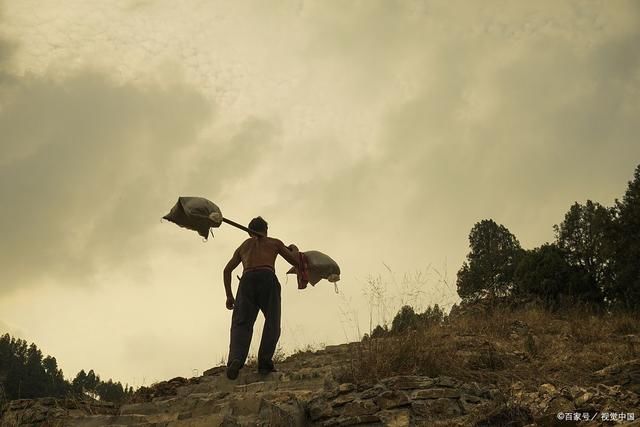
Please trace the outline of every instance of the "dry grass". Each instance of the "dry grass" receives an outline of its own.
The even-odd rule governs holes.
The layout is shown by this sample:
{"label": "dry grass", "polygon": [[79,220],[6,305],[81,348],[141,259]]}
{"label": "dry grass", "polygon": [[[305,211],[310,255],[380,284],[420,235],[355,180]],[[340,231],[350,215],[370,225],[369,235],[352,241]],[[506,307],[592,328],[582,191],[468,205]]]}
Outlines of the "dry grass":
{"label": "dry grass", "polygon": [[[277,345],[276,349],[272,359],[275,364],[283,362],[286,358],[286,354],[281,346]],[[257,367],[258,363],[257,354],[249,354],[245,363],[245,366],[253,368]]]}
{"label": "dry grass", "polygon": [[640,316],[631,314],[593,314],[577,306],[555,314],[538,307],[522,309],[496,308],[448,317],[442,325],[436,325],[400,335],[363,340],[351,360],[351,364],[339,373],[339,380],[367,384],[392,375],[447,375],[466,380],[507,386],[517,380],[532,387],[548,382],[558,385],[589,384],[591,374],[611,364],[637,358],[640,350],[628,334],[638,333]]}

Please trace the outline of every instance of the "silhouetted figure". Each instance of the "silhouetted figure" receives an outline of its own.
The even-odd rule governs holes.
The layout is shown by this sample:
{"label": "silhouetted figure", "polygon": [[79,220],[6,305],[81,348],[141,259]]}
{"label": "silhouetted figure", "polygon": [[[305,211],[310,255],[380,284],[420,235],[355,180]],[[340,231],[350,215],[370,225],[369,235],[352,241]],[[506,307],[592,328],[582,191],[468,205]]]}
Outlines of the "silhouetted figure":
{"label": "silhouetted figure", "polygon": [[[267,236],[268,224],[262,217],[256,217],[249,223],[248,228],[262,235],[252,235],[239,246],[224,269],[224,285],[227,297],[226,308],[233,311],[230,338],[230,347],[227,368],[227,378],[236,379],[247,358],[253,331],[253,327],[259,310],[265,315],[265,322],[258,354],[258,370],[262,375],[276,370],[272,360],[280,334],[281,306],[281,286],[276,276],[274,265],[276,259],[279,254],[292,265],[297,267],[299,259],[296,246],[286,247],[282,241]],[[240,281],[235,300],[231,288],[231,273],[242,262],[244,271]]]}

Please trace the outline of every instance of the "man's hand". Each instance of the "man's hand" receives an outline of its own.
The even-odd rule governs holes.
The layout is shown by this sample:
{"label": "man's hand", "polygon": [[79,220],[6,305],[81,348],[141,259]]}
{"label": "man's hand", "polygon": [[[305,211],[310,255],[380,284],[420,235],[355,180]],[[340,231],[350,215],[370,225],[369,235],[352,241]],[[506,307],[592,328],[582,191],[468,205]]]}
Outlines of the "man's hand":
{"label": "man's hand", "polygon": [[226,300],[226,308],[229,310],[233,310],[234,308],[235,301],[233,296],[229,296]]}

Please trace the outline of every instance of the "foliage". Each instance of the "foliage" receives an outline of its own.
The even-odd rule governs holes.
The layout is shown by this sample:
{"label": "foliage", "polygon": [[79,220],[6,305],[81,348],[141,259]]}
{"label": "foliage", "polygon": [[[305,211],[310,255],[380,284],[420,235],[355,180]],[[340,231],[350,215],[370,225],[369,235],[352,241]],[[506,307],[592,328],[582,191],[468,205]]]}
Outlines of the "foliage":
{"label": "foliage", "polygon": [[516,291],[518,296],[531,296],[539,298],[549,308],[559,307],[568,297],[572,300],[587,303],[602,303],[602,294],[592,281],[586,279],[587,273],[585,269],[580,266],[571,266],[567,260],[566,253],[555,244],[545,244],[540,247],[525,252],[515,272],[514,280],[517,284]]}
{"label": "foliage", "polygon": [[569,265],[580,268],[586,273],[583,279],[587,282],[583,286],[587,292],[593,292],[596,288],[604,291],[610,284],[612,280],[611,266],[612,238],[614,211],[606,208],[598,203],[589,200],[583,205],[575,202],[566,214],[563,223],[554,227],[558,247],[563,250],[565,259]]}
{"label": "foliage", "polygon": [[469,240],[471,250],[457,276],[457,287],[459,296],[465,301],[471,301],[486,297],[495,297],[509,295],[513,288],[513,277],[517,263],[522,253],[520,245],[515,236],[504,225],[499,225],[491,219],[485,219],[475,224],[470,233]]}
{"label": "foliage", "polygon": [[[400,334],[408,331],[426,327],[432,325],[441,323],[445,317],[444,309],[443,311],[436,303],[433,307],[429,306],[423,313],[416,313],[412,307],[408,305],[403,306],[396,315],[392,322],[391,332],[395,334]],[[379,325],[372,333],[371,337],[383,336],[386,329],[382,329]]]}
{"label": "foliage", "polygon": [[637,310],[640,305],[640,261],[640,164],[634,172],[634,179],[628,183],[628,187],[621,202],[616,199],[616,207],[617,215],[614,225],[613,238],[614,242],[613,259],[613,268],[615,280],[610,289],[609,296],[613,305],[628,310]]}
{"label": "foliage", "polygon": [[506,228],[489,219],[475,224],[469,237],[471,251],[459,271],[457,279],[457,290],[464,304],[488,297],[506,297],[517,304],[527,301],[529,296],[542,300],[548,308],[558,307],[566,301],[577,302],[586,308],[601,310],[622,309],[628,311],[638,311],[640,307],[640,213],[640,164],[636,169],[622,200],[616,200],[615,206],[610,208],[588,199],[584,205],[577,202],[570,206],[561,223],[554,226],[555,242],[527,251],[521,249],[517,240]]}
{"label": "foliage", "polygon": [[114,383],[111,379],[105,383],[91,369],[87,375],[83,369],[79,372],[71,383],[65,379],[62,370],[58,368],[56,357],[44,356],[34,343],[28,345],[25,340],[13,338],[8,333],[0,337],[0,387],[3,391],[6,399],[49,397],[63,398],[71,394],[79,396],[89,393],[101,399],[117,403],[133,393],[133,389],[127,386],[123,388],[120,382]]}

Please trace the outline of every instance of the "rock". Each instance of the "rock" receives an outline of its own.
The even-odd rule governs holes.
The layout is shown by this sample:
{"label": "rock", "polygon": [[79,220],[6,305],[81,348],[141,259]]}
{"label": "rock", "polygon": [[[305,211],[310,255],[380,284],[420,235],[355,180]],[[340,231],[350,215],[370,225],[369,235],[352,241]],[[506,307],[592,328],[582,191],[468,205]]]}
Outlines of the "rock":
{"label": "rock", "polygon": [[345,393],[347,393],[356,389],[356,386],[352,383],[343,383],[338,386],[338,391],[340,394]]}
{"label": "rock", "polygon": [[332,401],[331,405],[334,407],[342,406],[355,400],[356,396],[352,394],[347,394],[349,395],[341,395],[334,399]]}
{"label": "rock", "polygon": [[269,391],[277,389],[279,383],[272,381],[267,382],[263,381],[259,381],[261,382],[257,382],[246,384],[238,385],[235,387],[236,391],[243,393],[255,393]]}
{"label": "rock", "polygon": [[158,410],[158,405],[154,402],[147,402],[143,403],[136,403],[123,405],[120,409],[120,414],[124,415],[137,414],[146,415],[156,413]]}
{"label": "rock", "polygon": [[380,422],[380,418],[375,415],[359,415],[361,416],[350,417],[346,417],[339,420],[338,426],[348,426],[352,425],[365,424],[376,423]]}
{"label": "rock", "polygon": [[308,406],[309,414],[312,421],[315,421],[331,417],[337,414],[332,407],[326,400],[317,399],[310,402]]}
{"label": "rock", "polygon": [[262,398],[256,395],[248,395],[244,396],[235,398],[230,401],[231,415],[248,415],[255,414],[259,412],[263,402]]}
{"label": "rock", "polygon": [[19,400],[14,400],[10,402],[9,403],[9,410],[16,411],[14,410],[24,409],[34,404],[34,401],[29,399],[17,399]]}
{"label": "rock", "polygon": [[590,401],[593,397],[593,393],[585,392],[574,400],[575,405],[579,407]]}
{"label": "rock", "polygon": [[373,400],[381,409],[389,409],[407,405],[411,403],[410,402],[407,396],[404,392],[396,390],[390,391],[384,391]]}
{"label": "rock", "polygon": [[482,399],[480,397],[473,395],[467,394],[463,394],[462,396],[461,394],[461,399],[468,403],[478,403],[482,402]]}
{"label": "rock", "polygon": [[388,387],[392,389],[406,390],[411,389],[427,388],[433,385],[434,381],[431,377],[415,376],[395,376],[382,380],[381,382]]}
{"label": "rock", "polygon": [[456,398],[460,397],[460,391],[456,389],[446,388],[435,388],[431,389],[418,390],[414,391],[412,395],[412,399],[428,399],[451,398]]}
{"label": "rock", "polygon": [[558,390],[552,384],[546,383],[541,385],[540,385],[538,389],[540,393],[551,395],[555,394]]}
{"label": "rock", "polygon": [[438,377],[435,383],[437,385],[443,387],[451,387],[449,388],[456,387],[459,383],[459,382],[450,377],[446,376],[442,376]]}
{"label": "rock", "polygon": [[305,413],[304,409],[295,398],[293,399],[289,398],[283,402],[277,402],[266,400],[264,401],[259,414],[259,420],[268,420],[269,425],[280,426],[299,426],[305,424]]}
{"label": "rock", "polygon": [[353,416],[366,415],[370,415],[376,413],[379,409],[377,405],[373,401],[369,400],[356,400],[345,405],[343,410],[343,414],[348,417]]}
{"label": "rock", "polygon": [[460,389],[466,393],[471,395],[478,396],[482,396],[486,394],[486,390],[481,387],[475,382],[470,382],[472,383],[465,383],[460,386]]}
{"label": "rock", "polygon": [[621,385],[630,390],[636,393],[640,393],[640,359],[633,359],[633,360],[611,365],[594,373],[593,375],[593,379],[606,385]]}
{"label": "rock", "polygon": [[461,406],[457,400],[444,398],[438,398],[440,399],[418,400],[411,403],[412,410],[418,415],[430,418],[435,417],[435,418],[452,417],[460,415],[463,413]]}
{"label": "rock", "polygon": [[363,399],[369,399],[379,395],[380,394],[386,390],[384,386],[378,384],[373,387],[367,389],[363,391],[359,396]]}

